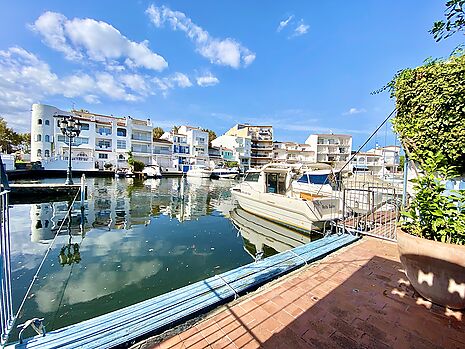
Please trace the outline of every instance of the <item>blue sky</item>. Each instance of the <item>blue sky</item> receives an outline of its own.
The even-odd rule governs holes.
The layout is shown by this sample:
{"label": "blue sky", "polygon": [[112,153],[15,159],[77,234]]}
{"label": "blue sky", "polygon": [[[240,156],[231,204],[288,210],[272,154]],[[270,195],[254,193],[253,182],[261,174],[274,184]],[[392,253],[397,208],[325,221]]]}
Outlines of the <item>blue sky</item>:
{"label": "blue sky", "polygon": [[30,105],[37,102],[54,105],[63,109],[82,108],[99,113],[152,119],[153,123],[167,129],[174,124],[187,124],[209,128],[220,134],[238,122],[269,124],[275,127],[275,139],[303,142],[310,133],[340,132],[353,134],[355,145],[359,145],[392,109],[394,105],[387,92],[374,96],[369,93],[383,86],[401,68],[419,66],[425,58],[447,56],[464,39],[461,34],[437,44],[428,31],[434,21],[443,18],[444,1],[425,0],[421,1],[253,1],[92,1],[76,1],[27,1],[3,2],[0,6],[0,112],[17,131],[29,131]]}

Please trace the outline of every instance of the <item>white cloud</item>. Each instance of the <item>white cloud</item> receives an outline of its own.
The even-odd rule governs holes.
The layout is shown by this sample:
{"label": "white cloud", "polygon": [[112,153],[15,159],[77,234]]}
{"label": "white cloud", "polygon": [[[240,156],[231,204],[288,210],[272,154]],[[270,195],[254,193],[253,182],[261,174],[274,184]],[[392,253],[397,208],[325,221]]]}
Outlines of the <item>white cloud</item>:
{"label": "white cloud", "polygon": [[154,5],[150,5],[146,11],[153,24],[157,27],[161,27],[167,22],[173,30],[179,30],[185,33],[188,38],[194,43],[198,52],[212,63],[220,65],[224,65],[236,68],[245,67],[252,63],[256,57],[255,54],[235,40],[231,38],[221,39],[214,38],[205,30],[196,24],[182,12],[172,10],[165,6],[158,7]]}
{"label": "white cloud", "polygon": [[196,81],[199,86],[204,87],[213,86],[219,83],[219,79],[210,73],[203,76],[198,77]]}
{"label": "white cloud", "polygon": [[277,32],[279,32],[286,27],[289,23],[289,22],[295,17],[292,15],[287,18],[287,19],[280,22],[278,28],[277,27]]}
{"label": "white cloud", "polygon": [[309,25],[307,25],[301,20],[300,24],[294,29],[294,33],[293,36],[299,36],[303,35],[307,33],[309,28]]}
{"label": "white cloud", "polygon": [[185,74],[177,72],[173,75],[172,80],[174,82],[180,87],[182,88],[191,87],[192,85],[191,81],[190,80]]}
{"label": "white cloud", "polygon": [[156,77],[152,79],[152,81],[157,89],[161,91],[163,96],[167,96],[168,92],[176,87],[183,88],[191,87],[192,83],[187,75],[177,72],[169,76],[161,78]]}
{"label": "white cloud", "polygon": [[[91,73],[78,72],[73,74],[59,76],[51,70],[50,66],[35,55],[20,47],[13,47],[6,50],[0,50],[0,116],[5,117],[9,124],[18,130],[25,131],[29,129],[30,111],[31,105],[52,96],[62,96],[68,98],[81,98],[88,103],[99,103],[101,98],[133,102],[141,100],[154,93],[156,86],[148,77],[138,74],[129,74],[119,71],[112,73],[99,71]],[[177,73],[169,78],[173,87],[188,87],[192,85],[188,77],[181,73]]]}
{"label": "white cloud", "polygon": [[162,56],[150,50],[148,46],[148,41],[136,42],[130,40],[123,35],[115,28],[111,25],[105,22],[87,18],[84,19],[76,18],[70,20],[60,13],[52,12],[45,12],[29,27],[41,35],[44,43],[53,49],[63,53],[67,59],[76,61],[83,58],[84,54],[91,60],[105,63],[111,67],[120,66],[114,62],[120,60],[130,68],[141,67],[157,71],[161,71],[169,65]]}
{"label": "white cloud", "polygon": [[353,115],[361,113],[365,113],[366,111],[366,109],[362,108],[357,108],[353,107],[348,110],[348,111],[343,113],[343,115]]}

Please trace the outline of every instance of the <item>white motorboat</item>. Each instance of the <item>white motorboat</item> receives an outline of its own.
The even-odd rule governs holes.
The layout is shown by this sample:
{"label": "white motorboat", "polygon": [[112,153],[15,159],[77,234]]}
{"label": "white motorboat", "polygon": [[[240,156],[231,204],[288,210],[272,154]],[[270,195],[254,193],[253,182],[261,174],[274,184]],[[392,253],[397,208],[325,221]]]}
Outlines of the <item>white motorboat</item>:
{"label": "white motorboat", "polygon": [[210,178],[212,172],[208,167],[200,165],[192,165],[188,171],[187,172],[187,176],[190,177],[206,178]]}
{"label": "white motorboat", "polygon": [[272,164],[265,165],[261,170],[249,170],[241,183],[233,187],[232,192],[242,209],[259,216],[291,227],[306,231],[320,230],[326,221],[341,218],[341,200],[338,198],[324,196],[304,198],[300,196],[300,193],[294,193],[292,189],[292,182],[296,174],[294,166],[287,164]]}
{"label": "white motorboat", "polygon": [[143,175],[147,178],[161,178],[162,176],[160,171],[160,167],[157,165],[146,165],[142,171]]}
{"label": "white motorboat", "polygon": [[237,168],[217,168],[212,171],[211,176],[212,179],[234,179],[238,177],[239,176],[239,172]]}

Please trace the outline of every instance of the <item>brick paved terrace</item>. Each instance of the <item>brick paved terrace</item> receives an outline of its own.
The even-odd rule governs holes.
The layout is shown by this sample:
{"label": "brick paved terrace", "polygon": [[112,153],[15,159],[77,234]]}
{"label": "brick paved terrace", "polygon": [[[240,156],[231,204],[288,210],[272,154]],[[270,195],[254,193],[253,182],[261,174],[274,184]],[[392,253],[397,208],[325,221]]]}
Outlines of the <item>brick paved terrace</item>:
{"label": "brick paved terrace", "polygon": [[281,278],[268,287],[229,304],[189,329],[158,344],[150,344],[150,340],[135,345],[140,348],[423,348],[465,348],[465,326],[462,312],[449,310],[432,304],[418,296],[408,282],[400,264],[396,244],[365,236],[361,241],[339,251],[286,277]]}

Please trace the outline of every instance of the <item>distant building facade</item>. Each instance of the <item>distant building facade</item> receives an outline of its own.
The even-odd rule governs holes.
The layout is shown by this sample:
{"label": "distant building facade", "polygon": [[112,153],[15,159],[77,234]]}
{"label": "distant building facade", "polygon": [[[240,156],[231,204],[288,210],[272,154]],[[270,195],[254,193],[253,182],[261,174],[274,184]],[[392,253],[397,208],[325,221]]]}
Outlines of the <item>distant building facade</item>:
{"label": "distant building facade", "polygon": [[172,149],[172,165],[174,169],[182,170],[191,165],[200,165],[209,166],[208,132],[204,131],[200,128],[183,125],[176,130],[178,131],[173,130],[164,133],[160,138],[171,142],[173,146]]}
{"label": "distant building facade", "polygon": [[316,162],[316,158],[315,153],[312,149],[310,145],[306,144],[301,144],[293,142],[273,142],[273,162],[290,163],[298,163],[307,164]]}
{"label": "distant building facade", "polygon": [[250,169],[251,163],[251,141],[250,137],[246,136],[223,135],[218,137],[212,141],[212,146],[216,147],[220,149],[220,155],[224,161],[233,161],[237,162],[239,167],[242,171],[246,171]]}
{"label": "distant building facade", "polygon": [[310,145],[311,150],[315,152],[316,162],[326,163],[331,164],[337,168],[342,166],[350,159],[352,146],[352,135],[334,134],[311,134],[304,143]]}
{"label": "distant building facade", "polygon": [[31,161],[41,161],[45,169],[66,169],[69,152],[69,139],[62,134],[59,126],[60,116],[73,116],[81,122],[82,126],[80,136],[73,138],[71,157],[73,161],[73,168],[82,170],[103,169],[106,164],[110,164],[116,168],[128,168],[128,154],[132,151],[133,158],[150,165],[152,161],[152,125],[150,120],[140,120],[129,117],[116,117],[75,110],[70,112],[64,111],[52,106],[40,104],[33,104],[31,122]]}
{"label": "distant building facade", "polygon": [[224,134],[226,135],[240,137],[248,137],[251,141],[251,154],[250,156],[251,160],[250,167],[259,167],[271,162],[273,157],[273,126],[263,126],[244,124],[237,124]]}

